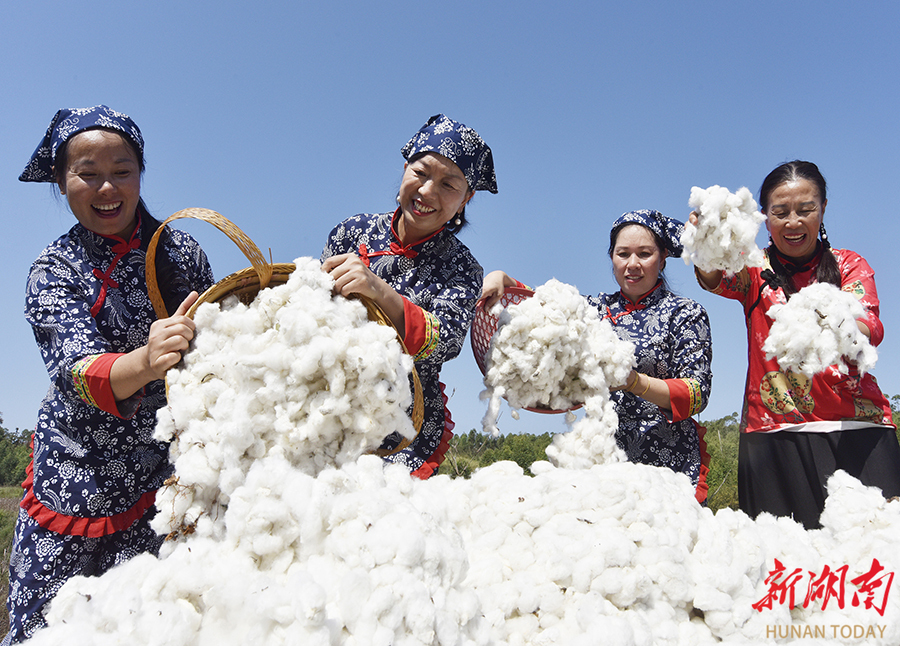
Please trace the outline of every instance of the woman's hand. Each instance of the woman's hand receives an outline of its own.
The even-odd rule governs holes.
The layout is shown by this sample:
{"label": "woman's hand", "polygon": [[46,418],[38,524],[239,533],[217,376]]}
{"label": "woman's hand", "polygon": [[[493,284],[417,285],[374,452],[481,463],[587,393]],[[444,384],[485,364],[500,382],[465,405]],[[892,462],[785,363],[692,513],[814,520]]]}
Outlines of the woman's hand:
{"label": "woman's hand", "polygon": [[[702,286],[708,290],[712,290],[718,287],[724,274],[723,270],[704,271],[695,266],[695,272]],[[688,222],[694,226],[698,226],[699,220],[699,213],[693,210],[688,217]]]}
{"label": "woman's hand", "polygon": [[386,282],[372,272],[357,255],[351,253],[333,256],[326,259],[322,264],[322,270],[330,274],[335,281],[333,291],[346,297],[357,294],[367,297],[379,305],[402,335],[405,334],[405,326],[404,303],[403,298]]}
{"label": "woman's hand", "polygon": [[167,371],[176,365],[181,360],[183,352],[188,349],[190,342],[194,336],[195,324],[193,320],[187,316],[187,312],[200,296],[193,290],[179,306],[174,314],[170,317],[156,321],[151,325],[147,345],[148,365],[155,379],[163,379]]}
{"label": "woman's hand", "polygon": [[327,258],[322,265],[323,271],[330,274],[335,281],[334,292],[346,297],[352,294],[360,294],[380,303],[379,299],[383,297],[385,282],[372,272],[356,254],[343,254]]}
{"label": "woman's hand", "polygon": [[481,295],[478,302],[487,310],[494,306],[499,301],[503,294],[506,287],[516,286],[517,282],[501,270],[495,270],[486,275],[483,281],[483,286]]}
{"label": "woman's hand", "polygon": [[147,344],[117,359],[110,369],[110,384],[116,401],[125,400],[153,381],[164,378],[167,371],[178,363],[194,336],[195,322],[185,314],[200,296],[193,290],[179,306],[175,313],[170,317],[153,322],[150,328]]}
{"label": "woman's hand", "polygon": [[623,384],[609,388],[610,392],[616,392],[614,391],[624,390],[631,393],[639,378],[639,374],[633,369],[632,369]]}
{"label": "woman's hand", "polygon": [[651,377],[643,373],[640,373],[632,369],[623,385],[610,388],[610,392],[623,390],[667,410],[671,410],[672,406],[670,392],[667,384],[665,380]]}

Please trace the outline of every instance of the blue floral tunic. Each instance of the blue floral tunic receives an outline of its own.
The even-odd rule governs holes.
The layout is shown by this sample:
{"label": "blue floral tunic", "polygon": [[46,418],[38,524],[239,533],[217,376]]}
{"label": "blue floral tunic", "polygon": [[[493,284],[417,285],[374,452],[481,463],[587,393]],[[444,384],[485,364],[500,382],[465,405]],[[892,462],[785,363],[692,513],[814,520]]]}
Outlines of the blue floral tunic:
{"label": "blue floral tunic", "polygon": [[689,476],[697,488],[698,499],[703,500],[706,492],[705,473],[709,464],[700,428],[691,417],[705,409],[711,389],[712,374],[711,370],[712,346],[709,321],[705,310],[698,302],[672,294],[660,283],[636,304],[620,292],[589,297],[588,301],[597,308],[602,318],[608,318],[621,339],[635,343],[636,349],[637,371],[668,382],[672,403],[672,411],[666,411],[634,394],[621,390],[611,393],[619,418],[617,442],[625,451],[630,461],[659,466],[665,466]]}
{"label": "blue floral tunic", "polygon": [[[128,400],[116,402],[109,384],[109,368],[118,357],[146,344],[151,323],[157,319],[148,296],[145,278],[145,254],[156,223],[143,220],[129,241],[95,234],[79,224],[46,248],[34,263],[27,280],[25,311],[50,377],[50,388],[40,407],[33,442],[33,461],[28,469],[10,563],[10,631],[3,644],[19,641],[44,623],[40,610],[70,576],[96,574],[142,551],[157,551],[161,540],[148,526],[156,491],[171,472],[167,445],[153,439],[157,409],[165,404],[164,381],[153,382]],[[179,303],[193,289],[202,292],[214,282],[204,251],[187,233],[169,229],[162,237],[157,254],[176,268],[168,290]]]}
{"label": "blue floral tunic", "polygon": [[[475,307],[481,291],[483,270],[466,246],[444,228],[428,239],[403,248],[392,230],[393,213],[355,215],[332,229],[321,259],[350,252],[359,255],[374,273],[393,287],[405,300],[405,330],[400,331],[409,352],[413,355],[417,372],[422,385],[424,404],[424,420],[419,434],[408,447],[390,455],[387,459],[407,466],[415,476],[426,478],[433,474],[442,461],[452,434],[453,423],[445,407],[446,399],[438,376],[442,364],[458,355],[474,316]],[[387,438],[382,448],[390,449],[397,446],[400,436],[395,433]]]}

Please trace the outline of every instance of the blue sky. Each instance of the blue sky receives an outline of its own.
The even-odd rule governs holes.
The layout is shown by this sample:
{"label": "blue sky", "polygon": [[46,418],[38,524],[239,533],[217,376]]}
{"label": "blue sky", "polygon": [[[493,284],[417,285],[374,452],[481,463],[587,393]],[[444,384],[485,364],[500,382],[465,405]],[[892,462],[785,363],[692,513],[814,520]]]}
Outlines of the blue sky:
{"label": "blue sky", "polygon": [[[833,245],[859,251],[876,270],[886,335],[874,373],[887,394],[900,394],[900,289],[894,279],[898,235],[896,185],[900,172],[897,117],[900,100],[900,60],[894,47],[900,3],[778,2],[580,3],[458,2],[175,2],[16,2],[6,6],[0,32],[4,118],[0,122],[0,191],[4,213],[0,330],[6,343],[0,407],[5,427],[31,427],[49,381],[22,311],[25,280],[31,261],[75,221],[48,186],[16,181],[56,109],[104,103],[133,117],[145,135],[147,162],[142,195],[160,220],[189,205],[211,208],[231,219],[279,263],[319,254],[331,227],[352,213],[391,210],[403,167],[399,149],[430,115],[442,112],[477,129],[494,151],[500,194],[479,193],[467,211],[472,224],[460,236],[487,270],[500,268],[532,285],[555,277],[589,294],[616,289],[606,251],[610,223],[627,209],[653,208],[684,220],[691,186],[748,186],[755,194],[765,174],[783,161],[798,158],[816,161],[830,183],[825,222]],[[739,305],[698,290],[689,267],[670,260],[667,273],[674,291],[699,300],[709,311],[714,336],[713,393],[704,420],[739,411],[746,367],[746,334]],[[480,427],[482,380],[468,345],[443,371],[458,432]],[[186,223],[210,255],[217,278],[250,265],[233,244],[209,224]],[[561,417],[523,413],[521,421],[500,418],[505,432],[564,430]]]}

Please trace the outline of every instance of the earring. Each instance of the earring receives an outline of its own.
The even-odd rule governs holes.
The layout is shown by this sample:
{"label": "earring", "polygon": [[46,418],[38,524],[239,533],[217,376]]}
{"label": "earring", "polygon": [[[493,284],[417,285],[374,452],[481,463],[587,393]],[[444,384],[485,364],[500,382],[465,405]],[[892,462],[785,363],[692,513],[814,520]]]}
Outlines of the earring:
{"label": "earring", "polygon": [[824,227],[824,223],[820,223],[819,235],[820,235],[823,244],[826,248],[830,248],[830,243],[828,239],[826,231]]}
{"label": "earring", "polygon": [[399,192],[395,199],[395,200],[399,205],[400,201],[400,195]]}
{"label": "earring", "polygon": [[462,222],[459,216],[457,216],[454,221],[454,223],[456,226],[460,226]]}

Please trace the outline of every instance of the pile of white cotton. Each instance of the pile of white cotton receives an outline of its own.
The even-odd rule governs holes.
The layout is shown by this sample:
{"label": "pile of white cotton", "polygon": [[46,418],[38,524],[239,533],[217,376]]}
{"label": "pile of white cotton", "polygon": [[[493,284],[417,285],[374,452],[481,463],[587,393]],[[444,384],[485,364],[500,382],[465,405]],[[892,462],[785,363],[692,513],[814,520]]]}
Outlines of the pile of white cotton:
{"label": "pile of white cotton", "polygon": [[[588,435],[595,436],[600,429],[595,423],[600,422],[603,429],[616,426],[615,413],[609,400],[609,387],[623,385],[634,364],[634,346],[629,342],[620,340],[608,321],[602,321],[596,311],[574,286],[552,279],[535,290],[534,296],[507,307],[499,313],[498,328],[493,336],[486,359],[485,390],[481,397],[489,400],[488,409],[483,421],[484,431],[495,435],[500,432],[496,426],[501,398],[506,398],[512,410],[529,407],[563,411],[584,403],[587,420],[585,426],[596,427]],[[604,441],[604,449],[597,445],[590,453],[597,454],[613,449]],[[599,462],[589,455],[587,465]]]}
{"label": "pile of white cotton", "polygon": [[815,283],[802,289],[791,297],[786,304],[773,305],[769,311],[774,321],[763,347],[768,359],[776,357],[781,369],[802,373],[809,378],[835,364],[841,373],[848,374],[847,362],[855,364],[861,374],[870,371],[877,361],[877,351],[858,327],[857,320],[865,317],[865,310],[856,296],[833,285],[825,283]]}
{"label": "pile of white cotton", "polygon": [[699,214],[697,227],[687,222],[681,240],[684,247],[682,257],[687,264],[691,262],[702,271],[722,270],[729,274],[736,273],[746,266],[763,267],[763,256],[755,241],[760,225],[766,217],[757,210],[757,205],[749,189],[743,187],[733,194],[726,188],[715,185],[705,190],[695,186],[691,190],[689,206]]}
{"label": "pile of white cotton", "polygon": [[[390,431],[409,428],[373,405],[364,382],[373,390],[382,380],[362,367],[393,344],[369,344],[365,364],[343,360],[344,379],[322,377],[322,401],[311,394],[291,417],[274,392],[288,363],[320,360],[341,345],[332,319],[316,322],[293,309],[291,318],[277,315],[298,298],[313,309],[330,307],[330,284],[291,285],[282,305],[266,300],[265,318],[278,333],[296,317],[300,326],[319,326],[322,341],[309,340],[289,357],[253,358],[266,351],[239,335],[228,341],[236,359],[226,367],[209,359],[220,352],[218,344],[197,344],[194,357],[170,386],[171,416],[206,407],[210,414],[187,416],[177,427],[177,481],[205,486],[215,472],[225,480],[211,486],[219,491],[219,503],[200,514],[193,532],[165,542],[159,558],[143,554],[113,568],[101,577],[73,577],[58,592],[47,612],[48,628],[36,632],[29,646],[129,644],[131,646],[706,646],[715,644],[900,644],[900,592],[889,590],[894,574],[900,566],[900,501],[889,501],[840,471],[829,482],[822,530],[807,531],[790,519],[763,515],[755,520],[726,508],[715,514],[695,501],[690,479],[669,469],[622,462],[581,469],[558,468],[546,462],[532,464],[532,478],[511,462],[499,462],[475,472],[470,480],[444,476],[418,481],[403,467],[363,453],[371,443],[350,439],[370,425],[374,442]],[[351,398],[348,410],[321,402],[358,380],[358,399]],[[349,443],[346,447],[331,436],[331,422],[344,427]],[[244,316],[242,307],[209,314],[214,319]],[[163,497],[159,514],[167,519],[177,501]],[[206,364],[206,372],[194,383],[182,375]],[[262,400],[250,399],[243,381],[264,392]],[[229,380],[208,398],[201,386]],[[291,338],[320,339],[319,333],[293,331]],[[325,458],[316,462],[309,453],[321,445]],[[390,382],[397,391],[407,378],[402,374]],[[401,412],[409,395],[395,399]],[[862,631],[852,640],[843,631]]]}
{"label": "pile of white cotton", "polygon": [[284,468],[302,471],[313,476],[324,468],[355,461],[360,454],[376,448],[392,430],[410,438],[415,432],[405,411],[411,400],[408,378],[413,362],[403,351],[392,328],[369,321],[362,302],[332,295],[333,278],[321,270],[318,259],[300,258],[286,284],[262,290],[249,307],[232,297],[221,304],[203,303],[196,312],[197,333],[181,367],[167,374],[169,406],[159,412],[156,438],[170,442],[170,458],[178,475],[158,494],[155,527],[161,534],[186,528],[205,534],[222,535],[223,512],[251,469],[263,468],[266,460],[276,453]]}
{"label": "pile of white cotton", "polygon": [[[144,554],[97,578],[73,578],[60,590],[48,613],[50,627],[36,634],[31,645],[81,644],[256,645],[536,646],[608,644],[614,646],[702,646],[723,643],[872,644],[886,646],[900,643],[900,593],[884,589],[899,566],[900,502],[886,502],[880,493],[839,472],[830,480],[822,530],[807,531],[789,519],[763,515],[755,521],[728,508],[715,514],[697,504],[688,478],[671,470],[626,462],[573,471],[535,462],[530,478],[513,462],[500,462],[477,471],[470,480],[439,477],[417,482],[399,465],[384,466],[376,456],[363,456],[358,462],[312,476],[292,470],[289,481],[279,482],[280,474],[257,473],[242,486],[261,508],[254,513],[277,521],[270,529],[227,511],[228,536],[218,540],[193,535],[168,547],[159,560]],[[243,542],[284,536],[289,525],[297,538],[287,556],[261,561]],[[866,638],[848,641],[830,628],[861,626]],[[778,560],[786,570],[773,580]],[[798,641],[785,640],[793,628]]]}

